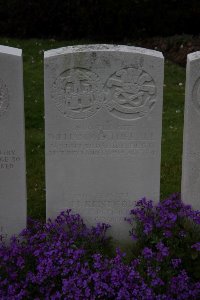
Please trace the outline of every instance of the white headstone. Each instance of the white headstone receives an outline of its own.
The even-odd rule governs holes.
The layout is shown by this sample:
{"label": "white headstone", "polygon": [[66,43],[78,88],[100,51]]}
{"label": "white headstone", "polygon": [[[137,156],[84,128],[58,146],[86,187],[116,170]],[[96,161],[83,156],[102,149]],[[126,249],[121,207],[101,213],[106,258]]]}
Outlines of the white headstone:
{"label": "white headstone", "polygon": [[0,235],[9,237],[14,234],[18,234],[26,225],[26,192],[25,169],[25,146],[24,123],[24,107],[23,84],[23,76],[22,53],[20,49],[3,46],[0,46]]}
{"label": "white headstone", "polygon": [[194,52],[196,53],[189,54],[187,58],[186,83],[185,111],[184,118],[184,126],[183,149],[182,176],[182,198],[184,202],[192,205],[196,209],[200,209],[200,52]]}
{"label": "white headstone", "polygon": [[68,208],[72,208],[73,212],[77,212],[90,224],[104,222],[112,225],[111,233],[113,237],[121,241],[129,240],[129,226],[124,220],[135,201],[144,196],[158,200],[159,196],[160,174],[160,160],[162,113],[163,71],[163,57],[160,52],[125,46],[103,45],[88,45],[62,48],[45,52],[45,92],[46,154],[46,179],[47,217],[55,217],[59,212]]}

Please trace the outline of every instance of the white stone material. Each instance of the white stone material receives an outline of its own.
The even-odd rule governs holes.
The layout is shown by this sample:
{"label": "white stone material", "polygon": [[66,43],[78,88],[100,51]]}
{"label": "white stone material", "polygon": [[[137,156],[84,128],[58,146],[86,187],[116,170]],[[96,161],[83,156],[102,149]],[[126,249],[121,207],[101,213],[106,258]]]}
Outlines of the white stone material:
{"label": "white stone material", "polygon": [[187,59],[186,80],[186,92],[185,103],[184,124],[183,147],[182,176],[182,198],[184,202],[192,205],[196,209],[200,209],[200,51],[193,53],[188,55]]}
{"label": "white stone material", "polygon": [[47,217],[54,217],[61,211],[70,208],[76,213],[80,214],[88,224],[95,224],[99,222],[104,222],[112,225],[110,232],[113,237],[122,242],[129,241],[129,226],[123,219],[129,215],[129,210],[134,207],[134,202],[145,196],[157,200],[159,199],[160,171],[161,130],[162,126],[163,70],[164,59],[160,52],[127,46],[103,45],[88,45],[62,48],[45,52],[45,115],[46,157],[46,181]]}
{"label": "white stone material", "polygon": [[0,46],[0,235],[10,237],[11,235],[18,234],[26,225],[26,191],[25,168],[25,146],[24,123],[24,107],[23,84],[23,75],[22,50],[20,49],[3,46]]}

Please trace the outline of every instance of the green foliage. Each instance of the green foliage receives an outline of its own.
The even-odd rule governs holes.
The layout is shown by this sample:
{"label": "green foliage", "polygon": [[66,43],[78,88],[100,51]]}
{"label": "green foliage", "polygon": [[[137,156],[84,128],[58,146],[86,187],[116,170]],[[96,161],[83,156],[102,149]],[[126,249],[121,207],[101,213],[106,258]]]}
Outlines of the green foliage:
{"label": "green foliage", "polygon": [[185,69],[178,66],[166,60],[165,67],[165,75],[163,115],[162,153],[161,176],[161,198],[165,197],[170,194],[174,192],[180,192],[181,188],[181,174],[182,152],[183,129],[184,109],[185,85]]}

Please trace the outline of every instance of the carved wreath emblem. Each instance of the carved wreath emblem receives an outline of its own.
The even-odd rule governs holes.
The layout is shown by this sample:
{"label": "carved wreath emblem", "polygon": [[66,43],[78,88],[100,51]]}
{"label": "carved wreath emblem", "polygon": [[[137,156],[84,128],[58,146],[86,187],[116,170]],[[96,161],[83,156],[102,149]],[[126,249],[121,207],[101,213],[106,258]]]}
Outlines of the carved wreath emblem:
{"label": "carved wreath emblem", "polygon": [[56,79],[53,85],[51,94],[52,98],[60,112],[64,114],[64,116],[76,119],[81,119],[89,117],[93,115],[103,106],[114,116],[123,119],[135,119],[140,118],[149,113],[156,101],[156,87],[153,78],[141,68],[128,67],[120,70],[110,76],[106,82],[104,88],[97,74],[86,69],[80,68],[76,68],[65,71]]}
{"label": "carved wreath emblem", "polygon": [[4,82],[0,79],[0,117],[8,110],[9,102],[8,90],[7,87]]}
{"label": "carved wreath emblem", "polygon": [[111,76],[107,81],[105,88],[107,95],[107,101],[106,105],[110,113],[121,118],[126,119],[134,119],[139,118],[147,114],[152,108],[156,101],[156,89],[154,81],[150,75],[141,69],[133,68],[126,68],[118,71]]}
{"label": "carved wreath emblem", "polygon": [[79,68],[75,68],[64,72],[57,78],[53,85],[52,90],[52,97],[56,105],[60,112],[69,117],[76,119],[81,119],[86,118],[95,114],[102,105],[104,98],[102,91],[102,85],[97,74],[86,69]]}

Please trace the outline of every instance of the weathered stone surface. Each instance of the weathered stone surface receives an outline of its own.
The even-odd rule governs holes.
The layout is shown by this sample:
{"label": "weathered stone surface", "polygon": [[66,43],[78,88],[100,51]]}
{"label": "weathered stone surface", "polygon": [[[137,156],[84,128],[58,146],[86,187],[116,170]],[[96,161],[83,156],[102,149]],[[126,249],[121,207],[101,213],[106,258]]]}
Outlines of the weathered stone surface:
{"label": "weathered stone surface", "polygon": [[182,177],[182,198],[185,202],[190,204],[196,209],[200,209],[200,51],[188,55],[187,61],[186,80],[186,91],[185,104],[184,125],[183,148]]}
{"label": "weathered stone surface", "polygon": [[144,196],[158,200],[159,196],[160,174],[160,156],[162,117],[163,67],[163,57],[160,52],[125,46],[103,45],[88,45],[62,48],[45,52],[45,103],[46,143],[46,182],[47,204],[47,217],[54,217],[62,210],[72,208],[74,212],[78,212],[90,224],[104,222],[112,225],[111,234],[120,241],[129,241],[129,226],[124,220],[135,201]]}
{"label": "weathered stone surface", "polygon": [[26,191],[25,168],[25,147],[24,124],[24,107],[23,84],[22,50],[4,46],[0,46],[0,234],[9,236],[16,234],[26,226]]}

